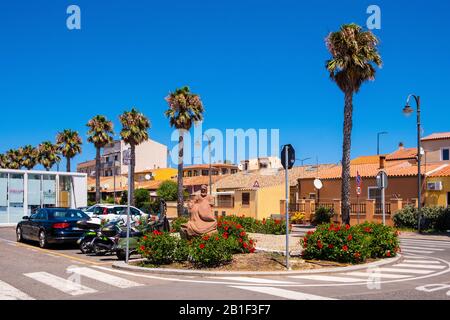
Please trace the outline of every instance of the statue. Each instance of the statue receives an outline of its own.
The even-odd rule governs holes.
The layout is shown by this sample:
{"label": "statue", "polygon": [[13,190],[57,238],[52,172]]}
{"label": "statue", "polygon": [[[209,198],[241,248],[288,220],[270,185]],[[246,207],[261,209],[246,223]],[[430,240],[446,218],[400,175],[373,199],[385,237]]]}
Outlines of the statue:
{"label": "statue", "polygon": [[201,236],[217,232],[217,222],[213,213],[212,208],[214,204],[214,199],[208,194],[206,185],[201,185],[201,194],[194,196],[194,198],[189,201],[188,205],[189,217],[189,221],[185,224],[181,225],[180,234],[182,238],[187,239],[191,239],[192,237]]}

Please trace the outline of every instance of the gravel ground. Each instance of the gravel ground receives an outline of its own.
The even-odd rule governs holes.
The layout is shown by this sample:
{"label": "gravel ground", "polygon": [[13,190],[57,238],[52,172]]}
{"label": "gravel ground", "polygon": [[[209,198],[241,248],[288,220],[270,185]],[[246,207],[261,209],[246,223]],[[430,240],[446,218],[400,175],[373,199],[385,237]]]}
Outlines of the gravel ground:
{"label": "gravel ground", "polygon": [[[271,251],[275,250],[276,251],[286,251],[285,241],[286,242],[286,235],[276,235],[253,233],[248,233],[250,238],[256,241],[256,246],[258,249],[262,249]],[[297,236],[290,235],[289,240],[289,248],[291,253],[300,253],[302,249],[300,242],[302,238]]]}

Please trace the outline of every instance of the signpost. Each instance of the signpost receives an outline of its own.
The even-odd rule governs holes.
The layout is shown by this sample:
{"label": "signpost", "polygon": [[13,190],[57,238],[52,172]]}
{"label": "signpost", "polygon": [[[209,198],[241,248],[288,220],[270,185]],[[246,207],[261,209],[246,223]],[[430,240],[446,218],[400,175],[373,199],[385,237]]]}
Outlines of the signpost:
{"label": "signpost", "polygon": [[292,145],[288,144],[283,146],[281,153],[281,159],[282,165],[285,170],[285,186],[286,198],[285,202],[286,208],[286,218],[285,216],[286,222],[286,266],[287,270],[290,270],[289,257],[289,177],[288,170],[292,168],[295,162],[295,151]]}
{"label": "signpost", "polygon": [[356,183],[357,188],[356,186],[357,202],[357,222],[359,225],[360,221],[360,212],[359,197],[361,194],[361,177],[358,170],[357,170]]}
{"label": "signpost", "polygon": [[124,165],[128,165],[128,181],[127,208],[127,225],[126,246],[126,253],[125,262],[128,263],[129,257],[129,247],[130,225],[130,215],[131,189],[131,149],[128,149],[123,152],[123,163]]}
{"label": "signpost", "polygon": [[382,207],[383,225],[387,224],[386,223],[385,216],[385,190],[388,186],[388,177],[385,171],[381,170],[377,175],[376,179],[378,188],[381,190],[381,203]]}

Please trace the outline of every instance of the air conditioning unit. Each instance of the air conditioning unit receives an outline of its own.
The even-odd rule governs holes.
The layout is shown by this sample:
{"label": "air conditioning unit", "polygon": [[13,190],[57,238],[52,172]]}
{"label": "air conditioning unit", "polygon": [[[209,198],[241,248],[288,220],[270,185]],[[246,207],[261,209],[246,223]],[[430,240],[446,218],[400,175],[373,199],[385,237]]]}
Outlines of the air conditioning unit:
{"label": "air conditioning unit", "polygon": [[428,182],[427,185],[427,190],[432,191],[441,191],[443,188],[442,181],[438,181],[434,182]]}

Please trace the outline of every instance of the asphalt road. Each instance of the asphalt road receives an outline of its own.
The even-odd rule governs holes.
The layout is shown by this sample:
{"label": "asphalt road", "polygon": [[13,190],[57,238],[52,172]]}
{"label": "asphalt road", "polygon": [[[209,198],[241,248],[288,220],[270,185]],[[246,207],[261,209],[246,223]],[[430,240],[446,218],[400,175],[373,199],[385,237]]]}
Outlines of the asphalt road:
{"label": "asphalt road", "polygon": [[37,300],[84,299],[94,300],[129,299],[149,300],[172,299],[213,300],[270,300],[281,299],[304,300],[332,299],[345,300],[364,300],[379,299],[400,300],[417,299],[450,300],[450,241],[440,241],[428,239],[402,238],[402,259],[390,265],[385,265],[378,268],[358,271],[296,276],[242,277],[225,278],[213,277],[163,276],[130,272],[111,268],[112,263],[118,260],[113,256],[94,257],[81,254],[75,246],[56,247],[44,250],[32,243],[16,243],[14,228],[0,228],[0,299],[33,299]]}

